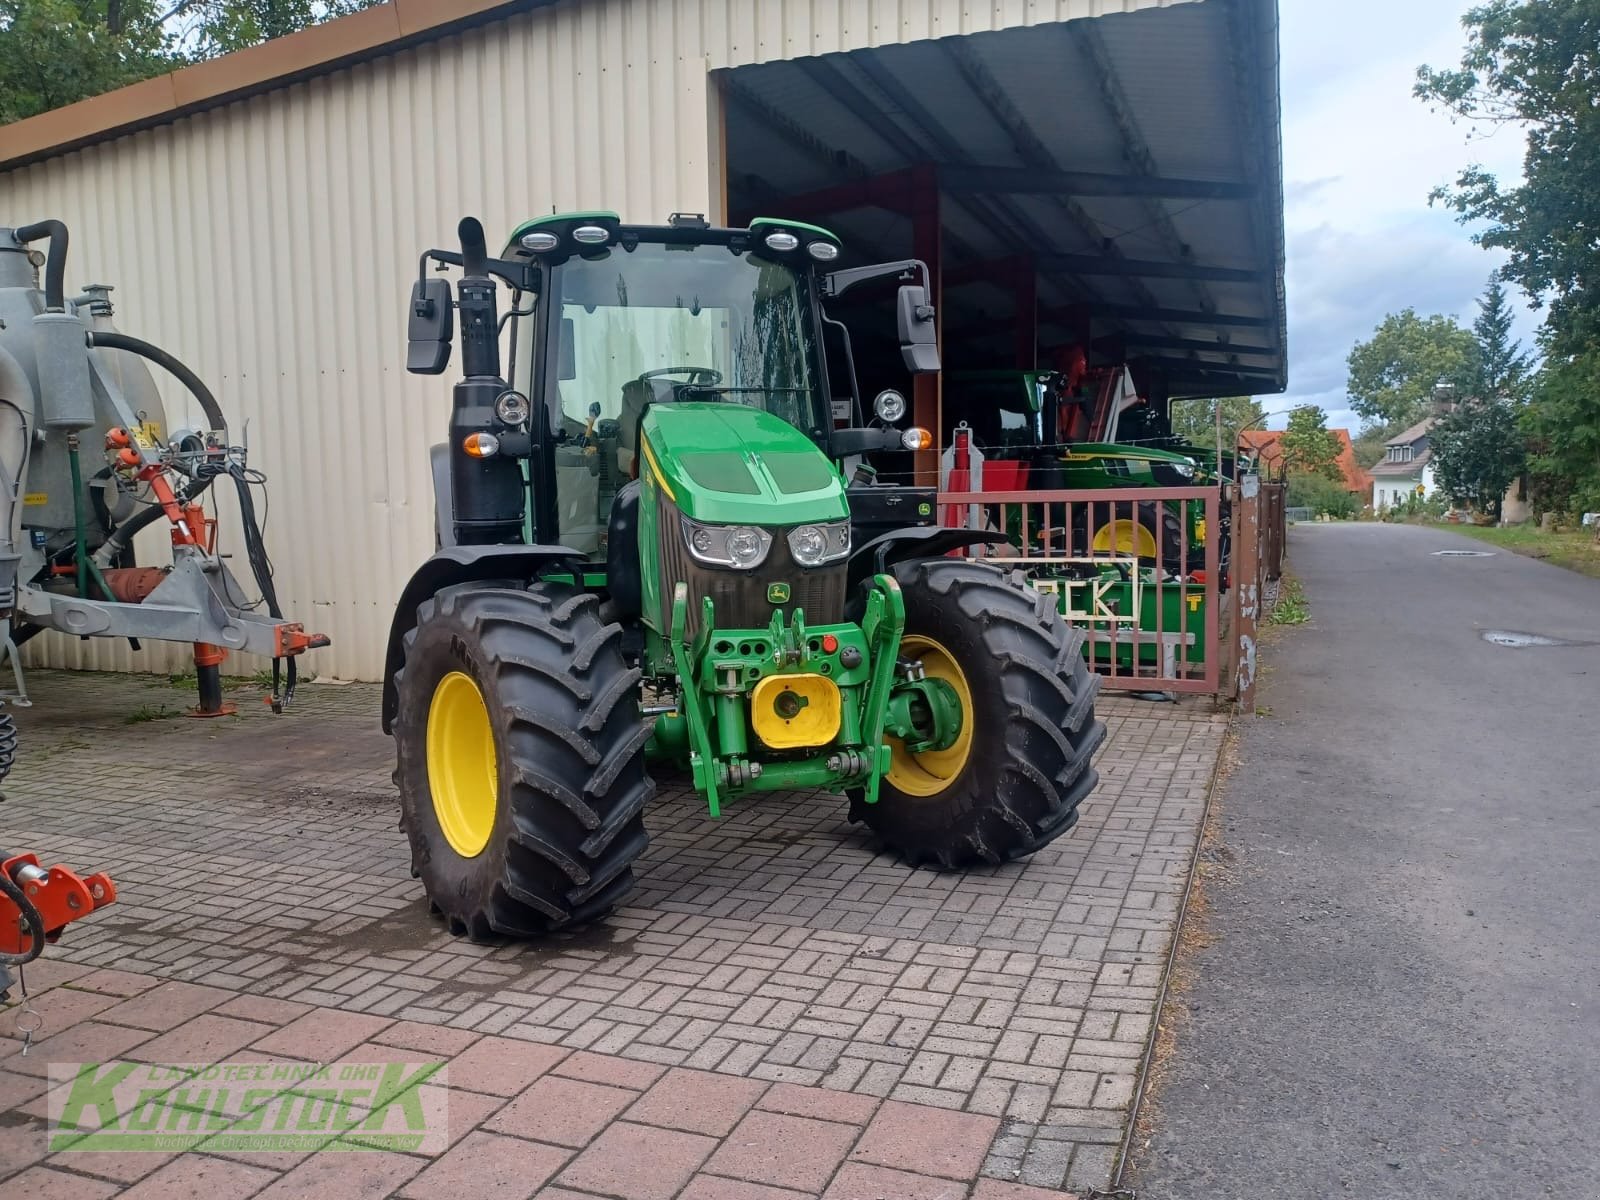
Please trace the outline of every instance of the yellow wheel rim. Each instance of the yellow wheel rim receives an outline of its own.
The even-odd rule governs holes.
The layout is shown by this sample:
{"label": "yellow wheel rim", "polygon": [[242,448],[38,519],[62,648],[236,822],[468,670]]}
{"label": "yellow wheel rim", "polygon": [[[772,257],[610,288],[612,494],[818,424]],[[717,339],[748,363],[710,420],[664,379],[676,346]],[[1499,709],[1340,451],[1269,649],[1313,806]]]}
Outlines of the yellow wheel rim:
{"label": "yellow wheel rim", "polygon": [[942,680],[954,689],[961,704],[962,726],[955,742],[945,749],[912,753],[906,749],[903,740],[892,737],[886,739],[891,751],[891,762],[886,778],[893,787],[903,794],[919,797],[931,797],[945,790],[963,771],[970,755],[974,726],[972,695],[964,674],[955,659],[946,648],[933,639],[909,634],[901,641],[900,656],[920,661],[928,678]]}
{"label": "yellow wheel rim", "polygon": [[1094,536],[1092,550],[1099,553],[1113,553],[1151,559],[1156,556],[1155,538],[1149,529],[1130,518],[1114,520],[1101,527]]}
{"label": "yellow wheel rim", "polygon": [[447,842],[456,853],[466,858],[477,857],[487,846],[494,827],[497,808],[497,760],[493,732],[486,703],[476,682],[464,672],[452,671],[439,681],[430,703],[426,734],[427,768],[434,812]]}

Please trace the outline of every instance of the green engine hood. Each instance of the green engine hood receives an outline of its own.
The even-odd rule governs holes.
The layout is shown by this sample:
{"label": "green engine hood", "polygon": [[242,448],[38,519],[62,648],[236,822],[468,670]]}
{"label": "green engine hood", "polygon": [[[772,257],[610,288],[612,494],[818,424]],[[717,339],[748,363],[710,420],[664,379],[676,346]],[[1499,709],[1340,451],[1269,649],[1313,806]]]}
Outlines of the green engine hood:
{"label": "green engine hood", "polygon": [[726,524],[787,525],[844,519],[849,515],[844,489],[834,465],[808,437],[784,420],[762,410],[731,403],[677,402],[652,404],[645,412],[642,430],[644,465],[685,515],[701,521]]}
{"label": "green engine hood", "polygon": [[1158,448],[1114,443],[1077,443],[1070,446],[1066,456],[1069,460],[1095,458],[1116,458],[1182,464],[1189,462],[1191,458],[1184,454]]}

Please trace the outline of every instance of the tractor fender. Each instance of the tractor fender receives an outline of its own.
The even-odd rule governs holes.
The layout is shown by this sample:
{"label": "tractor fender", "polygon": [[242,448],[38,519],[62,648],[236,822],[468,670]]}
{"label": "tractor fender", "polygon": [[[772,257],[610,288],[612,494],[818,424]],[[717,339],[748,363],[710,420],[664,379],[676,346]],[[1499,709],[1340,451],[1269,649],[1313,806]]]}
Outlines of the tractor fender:
{"label": "tractor fender", "polygon": [[387,644],[382,703],[382,729],[389,733],[399,705],[395,679],[404,662],[404,639],[415,626],[417,610],[424,600],[446,587],[464,583],[491,580],[530,581],[543,569],[581,559],[581,554],[564,546],[494,545],[458,545],[443,548],[420,566],[403,589],[394,613]]}
{"label": "tractor fender", "polygon": [[1007,544],[1008,539],[1000,532],[948,528],[933,526],[910,526],[881,534],[852,551],[847,567],[847,595],[853,595],[860,584],[869,577],[884,572],[895,563],[915,559],[940,557],[952,550],[977,545]]}

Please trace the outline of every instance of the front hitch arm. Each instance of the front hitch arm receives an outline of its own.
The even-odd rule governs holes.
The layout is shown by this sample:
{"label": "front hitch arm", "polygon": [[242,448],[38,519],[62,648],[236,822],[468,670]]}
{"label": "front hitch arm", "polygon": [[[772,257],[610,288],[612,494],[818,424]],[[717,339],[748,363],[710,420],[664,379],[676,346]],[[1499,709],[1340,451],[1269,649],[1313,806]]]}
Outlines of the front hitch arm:
{"label": "front hitch arm", "polygon": [[888,573],[874,575],[871,583],[862,624],[872,662],[865,704],[866,717],[863,730],[863,746],[870,755],[865,791],[866,803],[877,803],[881,776],[887,769],[890,751],[884,741],[885,722],[905,621],[904,601],[898,582]]}

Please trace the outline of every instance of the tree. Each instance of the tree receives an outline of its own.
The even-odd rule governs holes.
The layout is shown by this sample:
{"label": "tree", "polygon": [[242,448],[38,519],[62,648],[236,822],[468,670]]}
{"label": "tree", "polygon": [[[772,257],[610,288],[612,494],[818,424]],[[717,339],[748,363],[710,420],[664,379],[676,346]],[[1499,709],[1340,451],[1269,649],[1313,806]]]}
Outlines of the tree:
{"label": "tree", "polygon": [[56,108],[202,60],[255,44],[381,2],[377,0],[0,0],[0,125]]}
{"label": "tree", "polygon": [[1540,340],[1545,364],[1524,420],[1532,449],[1535,484],[1542,497],[1561,496],[1578,505],[1600,500],[1600,125],[1594,98],[1600,94],[1600,4],[1594,0],[1492,0],[1468,11],[1463,20],[1468,42],[1458,69],[1419,68],[1415,94],[1465,121],[1510,127],[1526,136],[1521,182],[1508,187],[1478,165],[1468,165],[1452,187],[1437,188],[1432,198],[1453,210],[1464,223],[1484,224],[1473,240],[1509,255],[1499,274],[1547,309]]}
{"label": "tree", "polygon": [[1293,409],[1289,415],[1287,427],[1279,443],[1282,453],[1279,463],[1280,477],[1296,473],[1317,475],[1330,480],[1343,480],[1343,473],[1337,461],[1343,449],[1340,440],[1326,428],[1326,414],[1319,406],[1305,405]]}
{"label": "tree", "polygon": [[1375,425],[1363,430],[1353,440],[1353,450],[1357,464],[1363,468],[1369,469],[1383,460],[1386,454],[1387,442],[1393,431],[1386,425]]}
{"label": "tree", "polygon": [[210,58],[292,33],[306,27],[369,7],[382,0],[173,0],[166,13],[166,23],[175,43],[196,59]]}
{"label": "tree", "polygon": [[0,124],[7,123],[153,76],[173,67],[155,3],[143,0],[0,0]]}
{"label": "tree", "polygon": [[1335,518],[1346,519],[1357,515],[1362,501],[1340,483],[1320,474],[1296,471],[1287,476],[1286,503],[1289,507],[1310,509],[1314,515],[1327,514]]}
{"label": "tree", "polygon": [[1439,487],[1457,503],[1467,503],[1499,520],[1504,495],[1526,467],[1526,446],[1518,421],[1519,410],[1510,400],[1478,399],[1465,401],[1441,419],[1429,433]]}
{"label": "tree", "polygon": [[1171,405],[1171,426],[1174,436],[1188,443],[1203,447],[1214,445],[1216,438],[1215,405],[1222,405],[1224,452],[1230,452],[1237,444],[1240,430],[1258,425],[1266,418],[1265,410],[1254,397],[1241,396],[1216,399],[1175,400]]}
{"label": "tree", "polygon": [[1522,424],[1528,440],[1534,499],[1545,510],[1600,511],[1600,335],[1581,352],[1558,359],[1547,359],[1536,386],[1531,404],[1524,412]]}
{"label": "tree", "polygon": [[1387,315],[1368,341],[1357,343],[1349,354],[1347,389],[1351,408],[1372,424],[1380,425],[1393,433],[1426,417],[1435,387],[1442,382],[1455,386],[1458,395],[1470,394],[1477,377],[1478,341],[1452,318],[1436,314],[1422,319],[1409,307],[1399,313]]}
{"label": "tree", "polygon": [[1502,275],[1519,283],[1530,297],[1551,302],[1549,325],[1554,334],[1566,329],[1577,311],[1600,309],[1600,154],[1600,123],[1595,118],[1594,98],[1600,94],[1600,5],[1593,0],[1494,0],[1469,10],[1462,19],[1468,42],[1458,70],[1419,68],[1415,94],[1463,120],[1510,126],[1527,131],[1522,183],[1504,188],[1494,175],[1473,164],[1461,172],[1455,186],[1437,189],[1432,197],[1455,211],[1464,222],[1488,222],[1474,241],[1510,254]]}
{"label": "tree", "polygon": [[1478,345],[1478,381],[1471,394],[1484,399],[1503,399],[1518,402],[1526,399],[1531,365],[1530,355],[1523,351],[1520,341],[1511,338],[1513,317],[1504,288],[1497,275],[1491,277],[1482,298],[1478,300],[1479,314],[1472,326]]}

